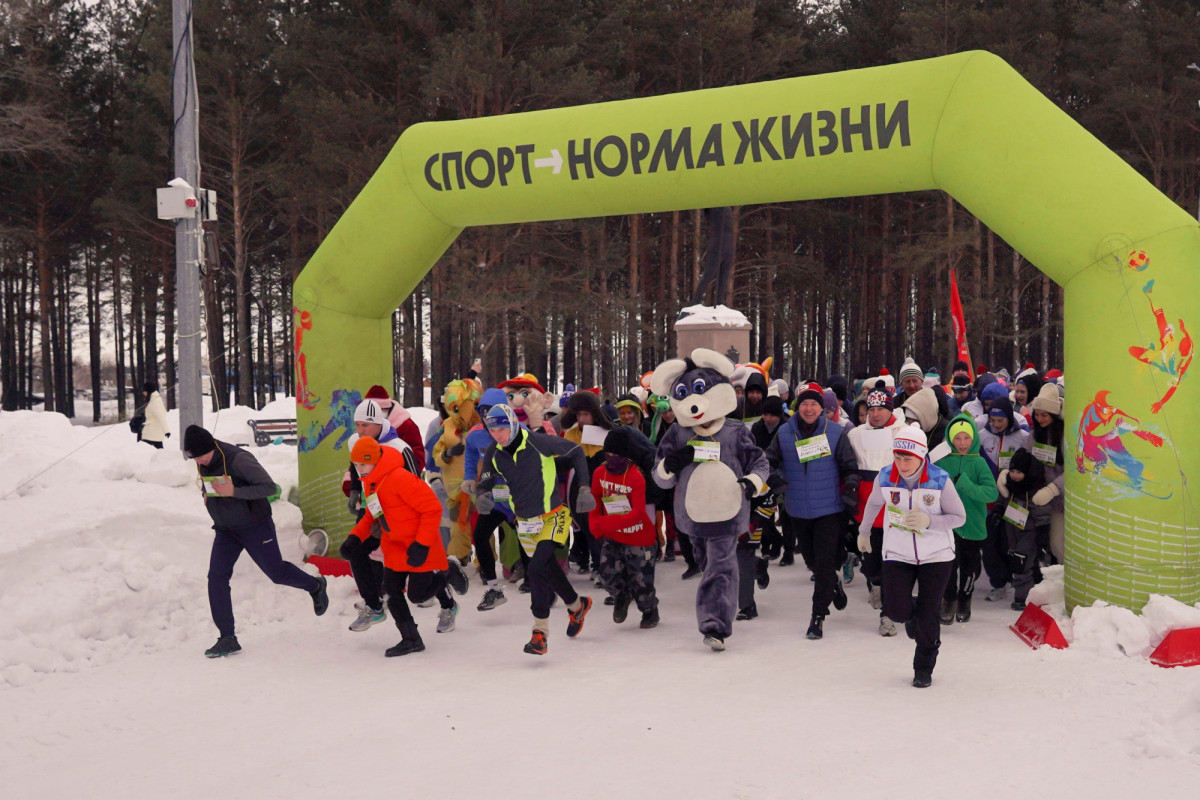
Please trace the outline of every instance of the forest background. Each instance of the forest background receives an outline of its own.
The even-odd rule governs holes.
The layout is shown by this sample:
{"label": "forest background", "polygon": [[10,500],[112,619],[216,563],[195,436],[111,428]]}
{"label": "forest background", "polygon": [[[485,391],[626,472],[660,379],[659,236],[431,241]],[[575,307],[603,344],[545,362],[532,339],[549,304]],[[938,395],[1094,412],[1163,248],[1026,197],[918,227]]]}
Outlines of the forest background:
{"label": "forest background", "polygon": [[[571,0],[195,0],[194,16],[202,185],[219,193],[219,222],[205,224],[204,310],[213,402],[260,406],[293,386],[292,281],[406,127],[422,121],[481,117],[875,66],[980,48],[996,53],[1175,202],[1194,213],[1200,182],[1200,69],[1200,0],[824,0]],[[155,216],[155,190],[173,176],[170,0],[8,0],[0,8],[0,400],[6,411],[40,404],[73,416],[77,397],[89,396],[98,421],[102,381],[121,388],[157,379],[174,406],[175,362],[174,230]],[[948,300],[949,270],[957,270],[974,361],[992,366],[1062,365],[1061,290],[945,193],[928,192],[734,208],[736,254],[729,302],[755,323],[748,360],[776,357],[776,374],[789,379],[896,372],[906,355],[947,375],[955,352]],[[674,351],[673,321],[695,291],[707,235],[698,210],[467,229],[393,316],[396,395],[419,406],[426,381],[436,392],[478,357],[490,382],[530,370],[555,388],[567,381],[619,393]],[[135,401],[118,391],[118,414],[124,418]]]}

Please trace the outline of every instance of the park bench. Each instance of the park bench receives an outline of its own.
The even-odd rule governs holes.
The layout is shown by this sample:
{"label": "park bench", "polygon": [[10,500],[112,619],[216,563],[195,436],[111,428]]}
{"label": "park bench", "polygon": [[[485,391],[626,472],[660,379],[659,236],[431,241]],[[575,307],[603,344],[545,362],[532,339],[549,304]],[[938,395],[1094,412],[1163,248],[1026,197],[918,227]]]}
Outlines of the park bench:
{"label": "park bench", "polygon": [[290,419],[268,419],[248,420],[247,424],[254,432],[255,445],[264,446],[271,444],[281,437],[284,444],[297,444],[297,422],[295,418]]}

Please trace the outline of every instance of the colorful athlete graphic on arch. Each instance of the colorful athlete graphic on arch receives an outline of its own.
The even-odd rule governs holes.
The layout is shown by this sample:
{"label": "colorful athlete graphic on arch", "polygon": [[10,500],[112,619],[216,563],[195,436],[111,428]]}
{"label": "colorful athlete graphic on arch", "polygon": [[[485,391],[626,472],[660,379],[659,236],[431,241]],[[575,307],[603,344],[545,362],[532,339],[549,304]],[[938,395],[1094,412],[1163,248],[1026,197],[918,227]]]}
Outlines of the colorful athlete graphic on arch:
{"label": "colorful athlete graphic on arch", "polygon": [[1171,494],[1168,490],[1165,495],[1158,494],[1153,482],[1144,475],[1145,463],[1131,452],[1127,446],[1128,437],[1135,437],[1155,448],[1161,448],[1165,442],[1162,437],[1141,427],[1141,421],[1131,414],[1110,404],[1108,390],[1101,390],[1083,410],[1077,432],[1076,467],[1080,473],[1093,473],[1151,496],[1166,500]]}
{"label": "colorful athlete graphic on arch", "polygon": [[293,307],[294,329],[294,359],[296,374],[296,400],[297,404],[309,410],[314,410],[321,399],[309,392],[308,383],[307,358],[302,349],[303,345],[304,333],[312,329],[312,317],[310,312]]}
{"label": "colorful athlete graphic on arch", "polygon": [[[1136,346],[1129,347],[1129,354],[1139,361],[1162,373],[1168,380],[1166,392],[1151,407],[1151,413],[1158,414],[1175,393],[1192,361],[1194,354],[1194,345],[1183,319],[1179,318],[1176,325],[1169,323],[1164,309],[1156,305],[1152,296],[1156,280],[1150,279],[1141,288],[1149,304],[1156,326],[1158,339],[1149,343],[1144,347]],[[1150,259],[1144,251],[1135,251],[1130,254],[1129,267],[1138,273],[1150,266]]]}

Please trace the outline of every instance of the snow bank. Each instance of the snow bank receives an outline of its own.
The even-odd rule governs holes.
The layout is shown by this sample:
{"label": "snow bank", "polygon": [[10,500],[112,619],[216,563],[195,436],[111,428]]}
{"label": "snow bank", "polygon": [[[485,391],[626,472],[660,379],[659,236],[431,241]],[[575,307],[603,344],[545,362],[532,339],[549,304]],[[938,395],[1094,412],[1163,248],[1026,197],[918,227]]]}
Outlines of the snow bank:
{"label": "snow bank", "polygon": [[680,317],[675,324],[675,328],[694,326],[718,324],[727,327],[750,327],[752,323],[740,312],[729,308],[724,305],[713,307],[701,305],[695,305],[683,308],[680,312]]}
{"label": "snow bank", "polygon": [[1071,647],[1105,657],[1133,657],[1146,659],[1171,629],[1200,628],[1200,605],[1193,607],[1167,596],[1151,595],[1141,614],[1097,600],[1092,606],[1077,606],[1069,616],[1066,612],[1063,566],[1043,568],[1043,581],[1030,591],[1028,602],[1037,604],[1056,621]]}

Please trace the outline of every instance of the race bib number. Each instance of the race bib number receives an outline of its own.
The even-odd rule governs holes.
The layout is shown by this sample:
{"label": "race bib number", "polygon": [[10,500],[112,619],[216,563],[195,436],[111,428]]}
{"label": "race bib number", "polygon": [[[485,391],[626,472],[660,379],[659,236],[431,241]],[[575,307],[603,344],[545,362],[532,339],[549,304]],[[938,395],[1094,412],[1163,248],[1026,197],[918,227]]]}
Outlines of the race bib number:
{"label": "race bib number", "polygon": [[914,533],[920,535],[922,532],[904,525],[904,522],[907,511],[901,507],[890,504],[885,504],[885,523],[890,527]]}
{"label": "race bib number", "polygon": [[796,448],[799,461],[803,463],[817,459],[831,454],[831,448],[827,436],[824,434],[817,436],[802,440],[796,442]]}
{"label": "race bib number", "polygon": [[206,495],[211,497],[215,496],[219,496],[215,485],[219,482],[223,484],[227,479],[222,476],[212,476],[210,477],[202,477],[204,491]]}
{"label": "race bib number", "polygon": [[1051,445],[1036,443],[1033,444],[1033,455],[1037,460],[1046,465],[1054,465],[1057,457],[1057,448]]}
{"label": "race bib number", "polygon": [[1010,501],[1003,515],[1003,519],[1011,524],[1019,530],[1024,530],[1028,520],[1028,509],[1015,502]]}
{"label": "race bib number", "polygon": [[383,509],[376,493],[371,493],[365,499],[366,507],[372,516],[373,519],[379,519],[383,514]]}
{"label": "race bib number", "polygon": [[692,440],[687,443],[694,448],[694,462],[716,461],[720,461],[721,447],[719,442],[712,441]]}
{"label": "race bib number", "polygon": [[497,485],[493,487],[491,492],[493,500],[497,502],[505,502],[511,499],[511,489],[506,485]]}
{"label": "race bib number", "polygon": [[610,495],[602,498],[602,502],[607,514],[626,514],[632,511],[631,503],[628,497],[623,495]]}
{"label": "race bib number", "polygon": [[527,535],[534,535],[540,533],[544,527],[544,523],[541,517],[529,519],[517,519],[517,533]]}
{"label": "race bib number", "polygon": [[1001,451],[999,454],[999,469],[1003,470],[1008,469],[1015,451]]}

